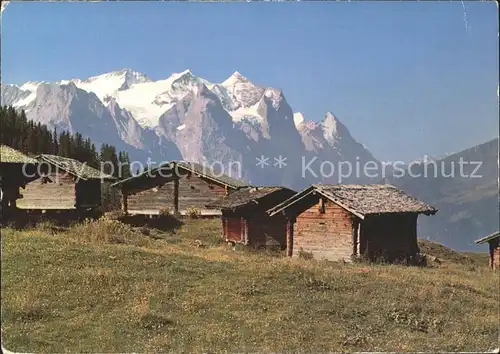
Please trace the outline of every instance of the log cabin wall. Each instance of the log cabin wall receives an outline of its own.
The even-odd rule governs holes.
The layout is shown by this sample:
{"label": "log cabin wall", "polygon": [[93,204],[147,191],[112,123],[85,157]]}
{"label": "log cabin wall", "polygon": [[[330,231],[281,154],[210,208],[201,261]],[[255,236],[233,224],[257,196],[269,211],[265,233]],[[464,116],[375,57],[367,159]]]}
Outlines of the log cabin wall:
{"label": "log cabin wall", "polygon": [[[182,213],[189,208],[196,208],[203,212],[213,213],[213,210],[206,210],[206,204],[225,195],[226,191],[225,186],[214,182],[206,178],[190,173],[186,173],[181,175],[177,181],[170,178],[158,176],[148,179],[123,188],[122,192],[126,200],[122,200],[122,209],[132,214],[158,214],[160,209],[167,208],[172,212],[178,211]],[[229,194],[234,189],[227,188]],[[178,190],[175,194],[176,184],[178,185]]]}
{"label": "log cabin wall", "polygon": [[224,231],[223,232],[225,241],[241,243],[245,242],[244,237],[244,232],[243,228],[244,228],[243,220],[239,217],[232,215],[230,216],[223,216],[222,220],[223,226]]}
{"label": "log cabin wall", "polygon": [[316,203],[298,215],[297,215],[294,227],[293,242],[293,251],[292,256],[298,256],[301,251],[311,253],[315,259],[325,259],[337,261],[341,260],[350,261],[353,250],[352,225],[351,214],[339,206],[327,200],[321,198],[317,198]]}
{"label": "log cabin wall", "polygon": [[[224,196],[226,192],[225,187],[210,180],[194,174],[188,173],[189,174],[182,175],[179,180],[178,203],[178,207],[181,212],[186,210],[187,208],[191,208],[195,207],[201,211],[207,210],[205,206],[212,201]],[[228,189],[229,194],[233,189]]]}
{"label": "log cabin wall", "polygon": [[125,204],[122,200],[122,207],[124,211],[133,214],[142,214],[151,215],[158,214],[160,210],[166,208],[171,212],[175,212],[174,195],[174,182],[161,177],[157,177],[146,181],[140,186],[128,188],[124,189],[122,192],[126,200]]}
{"label": "log cabin wall", "polygon": [[20,187],[24,186],[26,179],[23,174],[23,165],[15,163],[0,163],[1,186],[3,194],[2,203],[3,207],[16,207],[16,201],[20,195]]}
{"label": "log cabin wall", "polygon": [[101,195],[101,181],[98,179],[93,179],[89,180],[79,180],[75,187],[76,193],[76,204],[78,208],[95,207],[101,206],[102,202]]}
{"label": "log cabin wall", "polygon": [[488,240],[489,248],[489,266],[494,269],[500,269],[500,238],[497,237],[489,241]]}
{"label": "log cabin wall", "polygon": [[493,252],[492,268],[495,270],[496,270],[500,269],[500,247],[496,247]]}
{"label": "log cabin wall", "polygon": [[283,249],[286,247],[286,224],[287,220],[283,217],[279,216],[269,217],[262,216],[262,217],[251,218],[247,220],[248,230],[248,240],[250,245],[257,248],[261,247],[272,246],[279,247]]}
{"label": "log cabin wall", "polygon": [[47,177],[40,177],[26,184],[25,188],[20,191],[21,197],[17,202],[17,207],[21,209],[48,210],[52,209],[75,209],[76,202],[75,183],[74,177],[72,175],[65,173],[50,173]]}
{"label": "log cabin wall", "polygon": [[270,246],[277,246],[283,248],[286,246],[286,224],[287,220],[281,216],[269,217],[265,215],[256,214],[223,212],[222,221],[223,235],[226,241],[230,241],[234,242],[243,243],[248,239],[248,245],[256,248]]}
{"label": "log cabin wall", "polygon": [[360,223],[360,254],[370,259],[375,259],[379,257],[383,257],[387,260],[391,261],[399,257],[404,257],[410,255],[415,255],[419,250],[417,240],[417,220],[418,214],[387,214],[375,216],[368,216]]}

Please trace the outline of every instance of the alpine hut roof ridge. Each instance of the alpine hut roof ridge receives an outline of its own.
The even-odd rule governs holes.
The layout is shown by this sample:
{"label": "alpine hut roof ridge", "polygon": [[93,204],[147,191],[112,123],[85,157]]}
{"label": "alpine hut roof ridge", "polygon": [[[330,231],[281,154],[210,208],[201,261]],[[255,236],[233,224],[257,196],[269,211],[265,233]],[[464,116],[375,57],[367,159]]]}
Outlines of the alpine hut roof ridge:
{"label": "alpine hut roof ridge", "polygon": [[398,213],[419,213],[431,215],[436,213],[437,209],[405,193],[396,187],[388,184],[313,184],[312,186],[293,196],[282,203],[268,210],[268,212],[271,216],[285,209],[299,200],[311,194],[316,193],[323,196],[357,216],[363,219],[367,215]]}
{"label": "alpine hut roof ridge", "polygon": [[248,187],[250,186],[248,184],[241,180],[233,178],[225,174],[219,173],[214,173],[214,170],[208,166],[198,163],[183,161],[173,161],[166,162],[155,167],[150,167],[141,173],[115,183],[111,186],[115,187],[129,182],[145,176],[146,175],[153,175],[160,170],[165,169],[175,169],[177,166],[185,170],[202,176],[215,182],[237,189]]}
{"label": "alpine hut roof ridge", "polygon": [[102,179],[113,180],[116,179],[112,176],[104,173],[86,164],[74,159],[59,156],[55,155],[45,154],[41,154],[36,157],[38,160],[46,162],[55,166],[58,168],[84,180],[93,179]]}
{"label": "alpine hut roof ridge", "polygon": [[2,163],[25,164],[23,163],[30,164],[36,164],[37,160],[26,155],[17,150],[10,147],[2,144],[0,147],[0,162]]}
{"label": "alpine hut roof ridge", "polygon": [[206,207],[211,208],[232,209],[236,209],[245,205],[249,203],[258,203],[258,199],[259,200],[272,194],[278,192],[283,192],[288,194],[285,198],[292,195],[296,193],[296,192],[288,188],[281,186],[250,186],[234,192],[229,195],[220,198],[206,205]]}
{"label": "alpine hut roof ridge", "polygon": [[480,244],[485,243],[494,239],[500,237],[500,231],[496,231],[489,235],[479,239],[475,241],[476,244]]}
{"label": "alpine hut roof ridge", "polygon": [[229,176],[225,174],[215,173],[212,168],[203,165],[198,163],[183,161],[172,161],[173,163],[178,165],[192,172],[197,173],[203,176],[218,182],[220,182],[231,187],[240,188],[248,187],[249,185],[243,181]]}

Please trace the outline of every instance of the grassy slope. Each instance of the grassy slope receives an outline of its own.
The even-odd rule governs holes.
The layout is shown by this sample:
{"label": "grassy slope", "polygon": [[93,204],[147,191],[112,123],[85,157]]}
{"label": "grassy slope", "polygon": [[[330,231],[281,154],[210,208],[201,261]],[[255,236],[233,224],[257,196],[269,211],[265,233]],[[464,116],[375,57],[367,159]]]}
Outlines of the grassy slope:
{"label": "grassy slope", "polygon": [[[106,239],[92,236],[95,230],[85,226],[57,233],[41,227],[27,231],[2,230],[2,326],[4,345],[8,350],[56,352],[203,351],[219,352],[224,351],[373,351],[481,351],[498,346],[498,276],[476,261],[462,262],[452,258],[435,267],[425,268],[390,266],[350,265],[282,258],[275,255],[231,249],[219,242],[218,220],[189,222],[176,232],[152,232],[154,238],[135,234],[115,225],[109,228],[122,236]],[[193,245],[195,238],[201,240],[205,247]]]}

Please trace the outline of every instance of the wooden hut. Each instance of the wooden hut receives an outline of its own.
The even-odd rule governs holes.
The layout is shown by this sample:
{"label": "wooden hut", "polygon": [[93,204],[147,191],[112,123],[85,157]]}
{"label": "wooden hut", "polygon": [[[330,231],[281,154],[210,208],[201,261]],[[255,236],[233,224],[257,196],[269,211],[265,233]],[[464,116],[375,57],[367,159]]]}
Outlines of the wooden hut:
{"label": "wooden hut", "polygon": [[128,215],[157,215],[163,212],[185,215],[191,210],[195,210],[203,216],[214,216],[221,215],[220,210],[209,209],[205,207],[209,202],[247,186],[243,181],[232,178],[224,174],[218,173],[210,168],[197,163],[178,161],[172,161],[155,168],[150,168],[142,173],[111,185],[120,189],[122,194],[122,210]]}
{"label": "wooden hut", "polygon": [[489,245],[489,265],[492,269],[497,270],[495,269],[500,269],[500,232],[498,231],[487,236],[482,238],[475,241],[476,244],[483,244],[487,242]]}
{"label": "wooden hut", "polygon": [[294,195],[296,192],[290,189],[282,187],[252,187],[239,190],[207,205],[208,208],[216,208],[221,209],[222,215],[221,219],[222,223],[223,237],[228,242],[240,243],[258,248],[265,246],[277,246],[283,248],[286,244],[286,230],[287,220],[280,214],[271,217],[267,214],[267,210],[273,206],[282,202]]}
{"label": "wooden hut", "polygon": [[27,156],[16,150],[6,145],[0,145],[0,180],[1,186],[0,191],[2,214],[9,210],[16,208],[17,199],[20,197],[19,188],[24,186],[28,180],[25,175],[29,175],[36,171],[37,160]]}
{"label": "wooden hut", "polygon": [[43,154],[36,157],[39,164],[37,173],[32,175],[32,179],[25,187],[18,202],[18,208],[32,210],[73,210],[82,211],[90,209],[95,209],[101,207],[101,182],[114,180],[114,178],[77,160],[53,155]]}
{"label": "wooden hut", "polygon": [[373,260],[383,258],[389,261],[416,255],[419,251],[417,240],[417,218],[419,214],[431,215],[437,213],[436,209],[405,194],[400,190],[390,185],[322,185],[318,184],[308,188],[269,210],[269,216],[281,214],[287,218],[290,225],[287,229],[287,252],[289,256],[297,256],[304,252],[316,258],[322,259],[350,261],[361,256]]}

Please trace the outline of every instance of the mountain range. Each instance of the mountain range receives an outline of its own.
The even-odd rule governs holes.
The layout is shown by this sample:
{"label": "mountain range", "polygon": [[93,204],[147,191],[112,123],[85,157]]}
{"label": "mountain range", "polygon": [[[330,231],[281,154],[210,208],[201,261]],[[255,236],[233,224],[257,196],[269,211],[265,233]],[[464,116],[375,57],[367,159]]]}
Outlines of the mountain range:
{"label": "mountain range", "polygon": [[424,200],[438,209],[438,213],[432,217],[423,217],[419,219],[419,228],[418,233],[424,237],[444,244],[461,251],[474,251],[481,250],[485,251],[487,247],[475,245],[474,240],[499,230],[499,167],[498,160],[499,138],[436,160],[430,160],[412,166],[412,175],[406,175],[399,178],[392,178],[391,183],[420,199]]}
{"label": "mountain range", "polygon": [[[352,168],[371,162],[373,168],[381,168],[381,163],[351,135],[347,127],[332,112],[325,112],[323,117],[308,119],[301,113],[293,110],[282,89],[255,84],[237,71],[222,82],[214,83],[197,76],[187,70],[161,80],[153,80],[146,75],[129,68],[83,79],[73,79],[54,82],[28,82],[21,85],[1,85],[1,103],[25,110],[28,119],[46,124],[49,128],[79,133],[90,138],[97,144],[108,143],[128,152],[131,160],[155,163],[180,159],[211,165],[234,177],[243,179],[254,185],[282,185],[299,190],[313,183],[364,183],[389,182],[439,209],[437,216],[419,218],[419,234],[454,248],[464,250],[478,250],[473,240],[498,229],[498,139],[440,158],[425,158],[413,162],[413,171],[422,172],[428,165],[437,176],[433,178],[404,176],[396,179],[393,168],[389,168],[388,177],[382,180],[380,175],[371,176],[361,171],[339,179],[339,163],[350,162]],[[483,162],[478,172],[482,178],[444,177],[461,160]],[[464,170],[470,174],[473,168],[470,164]]]}
{"label": "mountain range", "polygon": [[[281,89],[257,85],[236,71],[221,83],[213,83],[194,75],[188,70],[174,74],[166,79],[154,81],[144,74],[129,68],[83,79],[62,80],[57,82],[28,82],[22,85],[2,85],[1,103],[25,110],[28,119],[45,124],[50,128],[80,133],[98,144],[105,142],[128,151],[133,160],[145,161],[148,157],[157,162],[174,159],[182,159],[217,166],[234,177],[245,179],[253,184],[286,184],[296,188],[301,188],[313,182],[338,182],[338,171],[334,170],[340,161],[360,162],[372,161],[377,167],[380,163],[372,154],[353,138],[346,127],[330,112],[325,112],[323,119],[306,120],[302,114],[293,110]],[[342,182],[370,182],[373,178],[361,175],[344,177]],[[302,165],[309,165],[307,173],[302,175]],[[320,174],[323,160],[327,163]]]}

